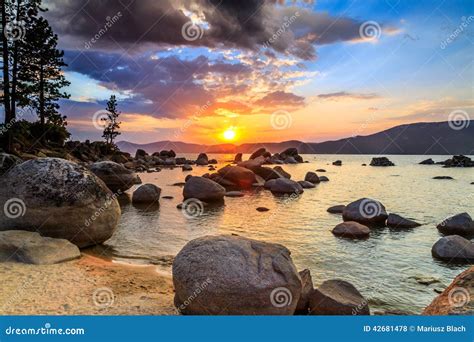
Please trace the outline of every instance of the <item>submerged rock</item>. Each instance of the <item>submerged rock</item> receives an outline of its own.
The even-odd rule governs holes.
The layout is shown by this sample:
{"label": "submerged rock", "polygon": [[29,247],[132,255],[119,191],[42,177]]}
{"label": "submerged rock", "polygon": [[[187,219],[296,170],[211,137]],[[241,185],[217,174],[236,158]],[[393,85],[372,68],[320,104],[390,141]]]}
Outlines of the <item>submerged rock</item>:
{"label": "submerged rock", "polygon": [[441,163],[446,167],[474,167],[474,161],[472,161],[469,157],[461,155],[456,155],[458,156],[453,156],[452,158],[447,160]]}
{"label": "submerged rock", "polygon": [[122,165],[111,161],[104,161],[100,162],[97,162],[91,165],[90,170],[106,184],[109,189],[113,192],[125,191],[129,189],[134,185],[140,183],[135,174],[131,171],[126,168]]}
{"label": "submerged rock", "polygon": [[274,184],[276,180],[274,179],[270,179],[272,180],[269,180],[264,183],[264,187],[265,189],[269,189],[270,190],[273,185]]}
{"label": "submerged rock", "polygon": [[319,176],[320,183],[321,182],[325,182],[329,181],[329,178],[325,176]]}
{"label": "submerged rock", "polygon": [[438,259],[443,260],[450,262],[474,262],[474,243],[458,235],[452,235],[440,238],[432,247],[432,256]]}
{"label": "submerged rock", "polygon": [[323,282],[318,288],[314,290],[310,298],[310,315],[370,315],[370,312],[368,302],[353,285],[345,281],[336,279]]}
{"label": "submerged rock", "polygon": [[42,158],[27,161],[14,167],[0,179],[0,203],[4,203],[4,210],[0,210],[0,230],[18,230],[37,231],[43,236],[70,240],[80,248],[101,243],[110,238],[114,231],[120,218],[121,211],[116,197],[106,186],[103,181],[82,166],[59,158]]}
{"label": "submerged rock", "polygon": [[422,225],[412,220],[410,220],[396,214],[392,214],[389,214],[387,220],[386,225],[391,228],[412,228],[417,227]]}
{"label": "submerged rock", "polygon": [[227,197],[243,197],[244,195],[245,194],[239,191],[228,191],[230,192],[226,192],[225,195]]}
{"label": "submerged rock", "polygon": [[438,180],[453,180],[454,178],[450,176],[436,176],[434,177],[433,178],[433,179]]}
{"label": "submerged rock", "polygon": [[220,236],[206,236],[190,241],[177,255],[174,260],[172,269],[175,292],[175,305],[181,313],[195,315],[292,315],[295,311],[302,289],[301,279],[293,263],[288,249],[281,245],[263,242],[232,235],[222,235]]}
{"label": "submerged rock", "polygon": [[359,239],[367,238],[370,234],[370,230],[368,227],[353,221],[349,221],[338,224],[332,231],[334,235],[346,238]]}
{"label": "submerged rock", "polygon": [[184,164],[182,167],[182,171],[191,171],[193,170],[192,166],[188,164]]}
{"label": "submerged rock", "polygon": [[323,173],[327,171],[324,169],[317,169],[316,172],[320,172]]}
{"label": "submerged rock", "polygon": [[327,209],[327,212],[334,214],[342,214],[345,208],[345,205],[335,205],[337,206],[333,206]]}
{"label": "submerged rock", "polygon": [[133,192],[132,199],[132,203],[159,203],[161,193],[161,189],[155,185],[153,184],[144,184],[139,187]]}
{"label": "submerged rock", "polygon": [[313,183],[308,181],[298,181],[298,185],[299,183],[303,189],[307,189],[314,188],[317,186]]}
{"label": "submerged rock", "polygon": [[54,264],[79,258],[81,254],[78,247],[67,240],[63,239],[57,239],[46,237],[42,237],[39,233],[26,231],[9,230],[0,232],[0,262],[15,261],[24,263],[41,265],[50,264]]}
{"label": "submerged rock", "polygon": [[389,166],[394,166],[396,165],[392,162],[386,157],[380,157],[378,158],[373,158],[370,164],[370,166],[380,166],[384,167]]}
{"label": "submerged rock", "polygon": [[260,212],[265,212],[271,210],[265,207],[257,207],[256,210]]}
{"label": "submerged rock", "polygon": [[257,167],[252,167],[250,170],[252,171],[257,175],[263,178],[264,181],[268,181],[266,180],[281,178],[282,176],[280,173],[269,167],[259,166],[255,166]]}
{"label": "submerged rock", "polygon": [[472,266],[455,277],[455,278],[449,286],[426,307],[422,314],[425,315],[447,315],[459,315],[474,316],[474,266]]}
{"label": "submerged rock", "polygon": [[279,178],[284,178],[291,179],[291,175],[284,170],[281,166],[276,166],[272,169],[281,177]]}
{"label": "submerged rock", "polygon": [[450,217],[445,220],[436,226],[439,232],[445,235],[458,235],[468,237],[474,236],[474,223],[471,217],[468,213],[462,213]]}
{"label": "submerged rock", "polygon": [[301,185],[296,182],[286,178],[281,178],[274,180],[270,189],[272,193],[281,194],[300,194],[304,192],[304,191]]}
{"label": "submerged rock", "polygon": [[342,166],[342,161],[341,160],[337,160],[333,162],[332,165],[337,166]]}
{"label": "submerged rock", "polygon": [[208,165],[209,161],[208,157],[206,153],[200,153],[196,161],[196,165],[201,165],[199,166]]}
{"label": "submerged rock", "polygon": [[343,212],[343,217],[344,221],[353,221],[364,224],[373,224],[378,225],[385,224],[385,222],[388,217],[388,215],[383,204],[376,200],[368,198],[363,198],[351,203],[346,206]]}
{"label": "submerged rock", "polygon": [[320,180],[317,174],[313,172],[307,172],[305,176],[305,181],[310,182],[314,184],[316,184],[320,183]]}
{"label": "submerged rock", "polygon": [[430,159],[427,159],[419,163],[421,165],[433,165],[436,163],[432,160],[434,159],[428,158]]}
{"label": "submerged rock", "polygon": [[222,186],[210,179],[202,177],[193,176],[184,184],[183,193],[184,199],[193,198],[198,199],[202,201],[219,201],[223,199],[227,190]]}

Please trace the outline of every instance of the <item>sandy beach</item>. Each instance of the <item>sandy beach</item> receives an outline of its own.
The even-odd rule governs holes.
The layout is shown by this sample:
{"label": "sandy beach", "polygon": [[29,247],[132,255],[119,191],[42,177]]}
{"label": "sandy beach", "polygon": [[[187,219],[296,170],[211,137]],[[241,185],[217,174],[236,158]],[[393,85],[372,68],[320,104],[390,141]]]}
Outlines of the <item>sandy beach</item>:
{"label": "sandy beach", "polygon": [[171,278],[158,272],[156,267],[128,265],[109,261],[83,253],[80,259],[59,264],[49,265],[32,265],[12,262],[0,263],[0,277],[3,281],[0,290],[0,315],[171,315],[176,314],[173,304],[173,298],[174,292]]}

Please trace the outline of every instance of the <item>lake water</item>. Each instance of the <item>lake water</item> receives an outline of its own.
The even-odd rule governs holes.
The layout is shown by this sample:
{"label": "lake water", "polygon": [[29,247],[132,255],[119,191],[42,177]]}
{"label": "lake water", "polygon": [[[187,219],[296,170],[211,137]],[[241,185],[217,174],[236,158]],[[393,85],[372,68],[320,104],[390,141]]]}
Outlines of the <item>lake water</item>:
{"label": "lake water", "polygon": [[[122,198],[122,216],[119,227],[102,252],[118,260],[158,265],[170,273],[172,259],[189,240],[208,234],[238,234],[246,237],[283,244],[291,250],[293,260],[299,270],[310,268],[315,286],[328,279],[339,278],[352,282],[369,301],[372,310],[399,310],[420,313],[437,294],[434,289],[444,289],[457,274],[466,269],[468,265],[453,265],[433,260],[430,247],[441,237],[435,226],[448,216],[463,212],[474,214],[474,184],[474,168],[443,168],[439,165],[417,165],[421,161],[430,157],[437,161],[445,160],[450,156],[387,156],[395,163],[396,167],[362,167],[362,163],[370,164],[371,156],[337,155],[303,155],[309,163],[282,166],[296,180],[302,180],[307,172],[322,168],[327,170],[325,174],[330,180],[304,192],[299,198],[290,201],[275,197],[267,190],[251,190],[240,198],[225,198],[225,206],[207,208],[202,216],[189,218],[175,207],[182,201],[182,188],[171,184],[183,181],[187,174],[201,175],[207,172],[207,167],[194,167],[193,172],[184,172],[179,168],[153,173],[139,174],[144,183],[154,183],[162,189],[162,196],[173,196],[173,199],[161,199],[159,208],[144,209],[135,207]],[[326,208],[339,204],[346,204],[362,197],[368,197],[380,200],[390,212],[396,213],[424,224],[420,227],[402,231],[386,228],[373,229],[368,240],[348,240],[333,236],[331,229],[343,220],[341,216],[327,213]],[[440,281],[431,285],[420,285],[414,277],[433,277]],[[219,161],[218,167],[225,165],[227,160],[233,159],[233,155],[209,155]],[[451,176],[456,180],[432,180],[434,176]],[[343,166],[339,167],[330,164],[337,159],[343,160]],[[262,213],[255,210],[261,205],[271,210]],[[195,159],[196,154],[186,156]]]}

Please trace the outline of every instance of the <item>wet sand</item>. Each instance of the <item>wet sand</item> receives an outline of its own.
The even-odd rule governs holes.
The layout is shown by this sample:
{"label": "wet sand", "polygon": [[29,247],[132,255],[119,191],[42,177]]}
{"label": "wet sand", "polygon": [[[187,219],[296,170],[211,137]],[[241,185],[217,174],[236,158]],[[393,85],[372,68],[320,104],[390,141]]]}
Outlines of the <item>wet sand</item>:
{"label": "wet sand", "polygon": [[139,266],[116,263],[83,253],[81,259],[54,265],[32,265],[10,262],[0,263],[0,278],[2,282],[0,289],[0,315],[172,315],[176,313],[173,303],[174,292],[171,277],[158,272],[156,266]]}

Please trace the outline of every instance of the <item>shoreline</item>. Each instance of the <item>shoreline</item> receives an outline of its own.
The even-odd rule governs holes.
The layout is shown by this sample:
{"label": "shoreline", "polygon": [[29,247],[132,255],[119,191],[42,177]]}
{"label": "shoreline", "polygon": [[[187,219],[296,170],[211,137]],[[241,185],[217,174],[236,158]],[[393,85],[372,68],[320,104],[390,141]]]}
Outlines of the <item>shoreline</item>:
{"label": "shoreline", "polygon": [[157,272],[156,267],[147,265],[135,265],[103,259],[83,252],[81,258],[72,261],[50,265],[33,265],[11,262],[0,263],[0,276],[3,280],[3,284],[0,290],[0,315],[6,315],[177,315],[173,303],[174,291],[171,278]]}

